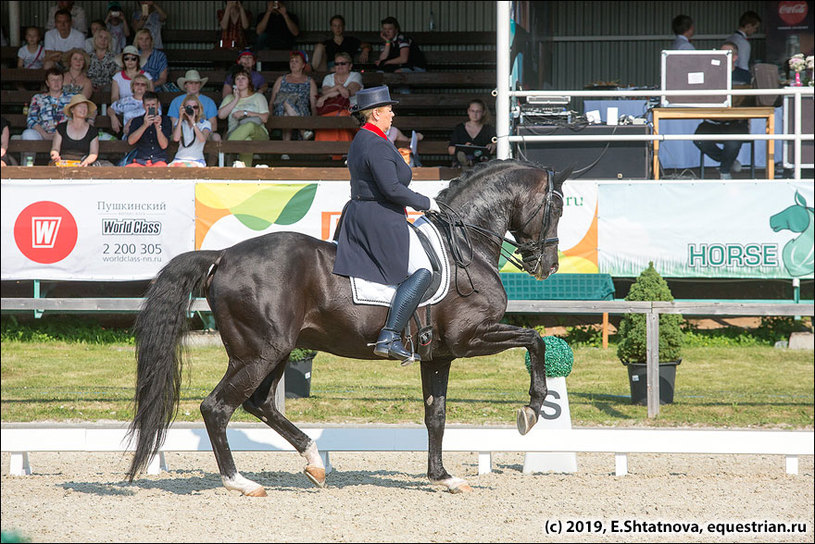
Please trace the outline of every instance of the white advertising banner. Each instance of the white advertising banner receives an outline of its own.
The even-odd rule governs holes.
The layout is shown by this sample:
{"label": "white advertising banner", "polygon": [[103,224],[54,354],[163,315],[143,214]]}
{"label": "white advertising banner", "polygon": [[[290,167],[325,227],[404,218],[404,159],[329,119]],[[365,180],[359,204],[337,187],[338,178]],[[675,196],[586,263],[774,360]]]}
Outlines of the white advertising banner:
{"label": "white advertising banner", "polygon": [[194,180],[100,180],[50,181],[39,180],[11,181],[3,180],[0,201],[2,212],[2,279],[85,280],[110,280],[117,281],[151,279],[172,257],[194,249]]}
{"label": "white advertising banner", "polygon": [[786,181],[761,182],[730,180],[726,181],[661,183],[651,181],[601,184],[599,190],[599,267],[601,272],[617,276],[638,276],[652,260],[658,272],[667,277],[792,278],[813,278],[813,185],[811,181]]}

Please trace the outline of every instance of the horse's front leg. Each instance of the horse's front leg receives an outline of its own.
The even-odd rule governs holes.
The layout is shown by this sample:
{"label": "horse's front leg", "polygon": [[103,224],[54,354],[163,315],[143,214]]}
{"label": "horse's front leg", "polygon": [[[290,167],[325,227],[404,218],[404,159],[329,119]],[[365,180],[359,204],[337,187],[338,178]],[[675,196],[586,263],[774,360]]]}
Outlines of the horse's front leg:
{"label": "horse's front leg", "polygon": [[530,403],[517,410],[517,425],[519,432],[523,435],[527,434],[538,421],[544,400],[548,392],[546,383],[545,364],[545,343],[537,331],[501,323],[491,323],[487,328],[474,334],[467,345],[466,354],[457,354],[461,356],[472,357],[497,353],[513,347],[523,347],[527,349],[530,355],[531,363],[530,394]]}
{"label": "horse's front leg", "polygon": [[451,476],[443,466],[442,455],[442,446],[446,417],[446,398],[451,360],[446,361],[429,361],[421,363],[421,369],[423,396],[425,407],[425,424],[428,431],[428,478],[434,484],[444,486],[452,493],[468,492],[473,490],[465,480]]}

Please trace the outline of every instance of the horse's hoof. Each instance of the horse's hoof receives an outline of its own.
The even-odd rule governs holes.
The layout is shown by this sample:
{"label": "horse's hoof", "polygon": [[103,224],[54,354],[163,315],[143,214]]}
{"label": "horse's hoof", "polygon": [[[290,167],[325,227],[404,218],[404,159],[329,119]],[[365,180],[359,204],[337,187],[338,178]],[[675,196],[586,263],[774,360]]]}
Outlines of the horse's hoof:
{"label": "horse's hoof", "polygon": [[267,494],[264,488],[265,487],[260,486],[255,489],[247,493],[245,493],[245,496],[254,497],[267,497]]}
{"label": "horse's hoof", "polygon": [[431,480],[431,483],[438,486],[445,487],[447,491],[453,494],[464,493],[468,493],[473,491],[472,487],[467,482],[467,481],[460,478],[452,477],[441,480]]}
{"label": "horse's hoof", "polygon": [[465,493],[469,493],[473,491],[472,487],[469,484],[465,483],[456,487],[451,487],[448,491],[453,494]]}
{"label": "horse's hoof", "polygon": [[325,488],[325,479],[326,477],[324,468],[311,465],[307,465],[305,469],[304,468],[304,473],[313,484],[320,488]]}
{"label": "horse's hoof", "polygon": [[533,409],[528,406],[525,406],[517,410],[517,426],[518,430],[521,435],[526,435],[537,422],[537,417],[535,414]]}

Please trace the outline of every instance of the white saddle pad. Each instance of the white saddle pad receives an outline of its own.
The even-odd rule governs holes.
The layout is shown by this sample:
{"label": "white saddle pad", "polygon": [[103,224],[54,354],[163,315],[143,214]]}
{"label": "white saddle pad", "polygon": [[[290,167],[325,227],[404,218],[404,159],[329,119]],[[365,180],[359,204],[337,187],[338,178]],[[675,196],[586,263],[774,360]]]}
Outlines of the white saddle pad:
{"label": "white saddle pad", "polygon": [[[440,264],[441,281],[437,290],[430,298],[420,303],[420,307],[429,304],[435,304],[442,300],[447,294],[450,280],[450,269],[442,241],[441,235],[436,227],[424,217],[420,217],[413,223],[429,240]],[[382,284],[355,277],[350,278],[354,304],[390,306],[396,291],[397,285],[390,285]],[[421,244],[411,244],[411,261],[416,261],[422,258],[427,259]],[[423,253],[420,255],[413,255],[418,251]]]}

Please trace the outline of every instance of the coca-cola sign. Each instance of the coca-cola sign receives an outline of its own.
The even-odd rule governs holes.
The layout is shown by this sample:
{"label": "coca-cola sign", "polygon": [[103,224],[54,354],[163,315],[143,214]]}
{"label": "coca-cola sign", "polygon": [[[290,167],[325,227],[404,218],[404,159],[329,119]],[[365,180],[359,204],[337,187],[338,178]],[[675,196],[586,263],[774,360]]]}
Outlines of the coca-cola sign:
{"label": "coca-cola sign", "polygon": [[804,21],[808,12],[808,8],[806,0],[786,0],[778,2],[778,14],[781,20],[788,25],[796,25]]}

